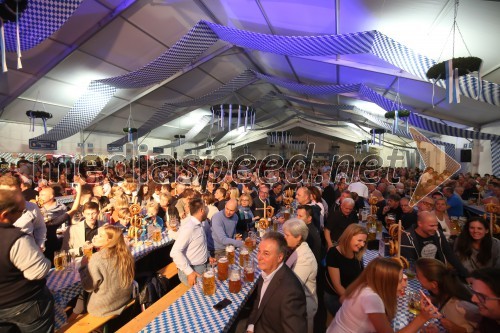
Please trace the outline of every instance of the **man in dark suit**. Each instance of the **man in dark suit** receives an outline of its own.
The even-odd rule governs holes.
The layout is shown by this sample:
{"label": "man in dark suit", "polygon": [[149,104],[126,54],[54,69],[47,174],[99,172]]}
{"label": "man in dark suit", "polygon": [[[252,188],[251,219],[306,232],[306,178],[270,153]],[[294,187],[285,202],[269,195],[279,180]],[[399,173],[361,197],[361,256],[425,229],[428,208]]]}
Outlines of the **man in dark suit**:
{"label": "man in dark suit", "polygon": [[263,271],[257,282],[257,296],[251,313],[248,320],[247,332],[252,332],[259,333],[264,332],[281,333],[302,333],[307,332],[306,300],[304,291],[301,283],[292,270],[283,264],[285,253],[287,250],[287,244],[283,235],[277,232],[269,232],[262,237],[257,257],[259,268]]}

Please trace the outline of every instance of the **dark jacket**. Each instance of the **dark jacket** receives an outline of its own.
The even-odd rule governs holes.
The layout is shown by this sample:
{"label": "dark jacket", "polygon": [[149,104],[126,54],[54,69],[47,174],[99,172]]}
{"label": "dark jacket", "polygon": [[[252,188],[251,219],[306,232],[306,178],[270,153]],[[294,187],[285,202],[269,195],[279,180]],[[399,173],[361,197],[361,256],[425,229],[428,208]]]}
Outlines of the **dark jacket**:
{"label": "dark jacket", "polygon": [[[441,230],[438,230],[435,235],[428,238],[427,239],[437,246],[437,250],[435,258],[446,264],[451,264],[462,278],[466,278],[468,275],[467,271],[453,252],[452,249]],[[421,257],[422,249],[418,240],[418,236],[415,231],[416,226],[412,226],[407,232],[403,232],[401,236],[401,255],[407,259],[416,261],[417,259]]]}
{"label": "dark jacket", "polygon": [[254,324],[254,333],[303,333],[307,331],[306,297],[301,283],[292,270],[284,264],[275,274],[267,288],[260,302],[260,297],[263,281],[261,276],[257,282],[257,296],[251,313],[248,320],[248,324]]}

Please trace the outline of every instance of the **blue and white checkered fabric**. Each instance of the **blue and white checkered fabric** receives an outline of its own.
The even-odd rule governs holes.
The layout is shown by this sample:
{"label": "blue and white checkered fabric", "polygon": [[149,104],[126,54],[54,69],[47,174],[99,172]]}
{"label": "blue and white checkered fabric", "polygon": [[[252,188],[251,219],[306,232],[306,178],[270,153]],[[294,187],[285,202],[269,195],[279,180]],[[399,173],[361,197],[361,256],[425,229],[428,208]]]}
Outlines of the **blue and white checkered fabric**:
{"label": "blue and white checkered fabric", "polygon": [[66,323],[67,319],[64,310],[69,301],[76,297],[82,290],[79,273],[75,270],[70,272],[66,271],[59,271],[51,270],[51,271],[47,278],[47,286],[53,295],[55,304],[54,306],[55,314],[55,328],[57,329]]}
{"label": "blue and white checkered fabric", "polygon": [[456,137],[461,137],[471,139],[489,140],[493,140],[500,139],[500,136],[492,134],[474,131],[464,129],[455,127],[431,120],[429,119],[413,113],[411,113],[409,119],[409,123],[414,126],[420,128],[424,129],[431,132]]}
{"label": "blue and white checkered fabric", "polygon": [[136,261],[144,257],[148,254],[155,250],[166,246],[173,243],[174,241],[173,239],[164,236],[160,242],[153,242],[152,245],[146,245],[144,244],[140,246],[133,247],[131,251],[133,256]]}
{"label": "blue and white checkered fabric", "polygon": [[[185,333],[212,332],[226,332],[230,328],[244,304],[256,286],[257,279],[260,275],[260,271],[257,266],[254,282],[243,284],[242,290],[237,294],[230,293],[228,287],[228,281],[221,282],[216,279],[216,293],[211,296],[205,296],[199,285],[194,286],[140,331],[143,332],[181,332]],[[220,311],[215,310],[212,306],[227,297],[232,303],[224,309]],[[252,252],[252,259],[256,260],[257,249]],[[237,251],[235,261],[237,263],[239,259],[239,251]]]}
{"label": "blue and white checkered fabric", "polygon": [[493,168],[492,172],[495,176],[499,177],[500,175],[500,138],[491,141],[491,152],[492,168]]}
{"label": "blue and white checkered fabric", "polygon": [[236,45],[246,48],[254,49],[272,53],[293,56],[322,56],[342,54],[348,54],[369,53],[373,43],[375,31],[362,32],[339,35],[299,36],[284,36],[270,35],[258,33],[235,29],[209,22],[205,22],[221,39]]}
{"label": "blue and white checkered fabric", "polygon": [[[29,0],[27,9],[20,17],[19,21],[20,27],[20,38],[21,50],[27,50],[32,48],[45,40],[60,28],[76,10],[83,0]],[[16,42],[16,26],[15,22],[7,22],[5,25],[5,34],[6,50],[9,52],[16,52],[17,47]]]}
{"label": "blue and white checkered fabric", "polygon": [[58,141],[71,136],[90,125],[95,118],[109,101],[116,91],[116,88],[106,85],[93,80],[86,91],[77,101],[67,114],[49,131],[45,134],[39,136],[33,139],[42,140],[47,140]]}

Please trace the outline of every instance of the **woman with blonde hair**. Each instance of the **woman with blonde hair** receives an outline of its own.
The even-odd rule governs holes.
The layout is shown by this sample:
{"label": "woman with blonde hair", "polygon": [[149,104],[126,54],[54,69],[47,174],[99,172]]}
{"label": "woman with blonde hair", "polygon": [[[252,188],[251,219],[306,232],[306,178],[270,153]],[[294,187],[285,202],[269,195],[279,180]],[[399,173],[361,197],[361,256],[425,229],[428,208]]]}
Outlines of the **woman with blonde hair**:
{"label": "woman with blonde hair", "polygon": [[248,231],[255,228],[254,221],[254,217],[253,213],[251,209],[253,202],[251,195],[244,193],[238,198],[238,213],[237,211],[238,220],[236,228],[237,232],[242,234],[246,237]]}
{"label": "woman with blonde hair", "polygon": [[99,228],[98,233],[92,240],[93,245],[100,248],[99,252],[93,254],[89,262],[84,256],[81,267],[79,270],[83,289],[91,293],[87,306],[88,313],[100,317],[120,314],[131,297],[132,293],[132,285],[134,277],[134,260],[132,255],[124,240],[121,228],[110,225],[106,225]]}
{"label": "woman with blonde hair", "polygon": [[[342,306],[329,327],[326,333],[365,333],[372,332],[385,333],[394,331],[390,323],[396,315],[398,294],[403,290],[403,271],[400,263],[389,258],[376,258],[370,262],[357,279],[346,289]],[[409,333],[417,332],[429,319],[439,317],[439,312],[432,304],[422,301],[421,312],[405,327],[398,332]]]}
{"label": "woman with blonde hair", "polygon": [[341,307],[340,299],[345,293],[346,288],[360,275],[363,270],[363,258],[366,248],[368,231],[365,228],[357,224],[350,224],[341,235],[337,244],[329,249],[326,256],[326,263],[325,278],[326,284],[324,297],[327,310],[334,316]]}
{"label": "woman with blonde hair", "polygon": [[118,195],[114,197],[115,201],[111,204],[112,212],[112,218],[114,222],[118,221],[119,219],[118,215],[118,211],[122,209],[128,209],[129,207],[129,198],[123,193],[120,195]]}
{"label": "woman with blonde hair", "polygon": [[240,192],[239,192],[238,188],[231,188],[228,190],[229,194],[229,199],[234,199],[238,201],[240,196]]}
{"label": "woman with blonde hair", "polygon": [[306,296],[306,303],[308,326],[308,333],[312,333],[314,326],[314,317],[318,308],[318,301],[316,291],[317,287],[316,283],[317,269],[318,269],[317,262],[313,253],[306,242],[308,236],[309,230],[305,222],[297,218],[293,218],[286,221],[283,225],[283,231],[288,247],[293,251],[287,260],[286,265],[290,267],[297,276],[301,282]]}

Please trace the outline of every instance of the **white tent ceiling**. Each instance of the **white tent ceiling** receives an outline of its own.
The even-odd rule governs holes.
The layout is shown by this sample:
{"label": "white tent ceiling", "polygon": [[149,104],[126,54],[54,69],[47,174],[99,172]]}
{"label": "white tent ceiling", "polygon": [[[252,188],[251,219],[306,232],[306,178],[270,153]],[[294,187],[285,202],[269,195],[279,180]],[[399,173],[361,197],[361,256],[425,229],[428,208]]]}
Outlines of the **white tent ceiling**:
{"label": "white tent ceiling", "polygon": [[[15,70],[16,54],[9,54],[7,61],[9,71],[0,75],[0,121],[27,123],[26,110],[45,110],[53,114],[48,126],[56,125],[73,105],[91,80],[113,77],[136,70],[154,60],[182,37],[201,19],[234,28],[272,35],[303,36],[350,33],[377,30],[419,53],[435,60],[446,60],[452,56],[452,39],[449,35],[453,20],[454,1],[436,0],[419,1],[407,0],[191,0],[85,0],[67,22],[49,38],[23,54],[23,69]],[[479,128],[483,125],[500,120],[500,107],[463,97],[461,104],[447,104],[444,89],[436,87],[434,100],[437,104],[432,106],[433,85],[370,54],[345,55],[326,57],[293,57],[240,48],[219,40],[190,66],[160,84],[140,89],[119,89],[86,132],[123,134],[131,106],[136,127],[142,126],[165,102],[198,98],[218,88],[247,69],[304,84],[364,84],[387,98],[394,99],[398,90],[403,103],[414,108],[418,113],[469,127]],[[496,46],[500,27],[500,1],[461,0],[457,20],[466,45],[473,55],[483,59],[483,79],[500,85],[500,54]],[[363,100],[357,93],[326,96],[309,96],[278,87],[261,80],[257,80],[220,102],[252,104],[271,91],[327,104],[349,104],[382,115],[384,111],[374,104]],[[276,98],[257,108],[256,129],[273,126],[278,130],[285,127],[282,121],[298,113],[306,117],[325,117],[326,111]],[[169,121],[151,132],[148,137],[170,140],[177,134],[186,134],[209,110],[210,105],[199,108],[178,108]],[[324,127],[331,136],[358,142],[362,135],[351,132],[347,137],[344,129]],[[330,111],[331,120],[364,122],[363,117]],[[465,45],[458,36],[455,42],[455,56],[468,56]],[[207,139],[210,129],[208,125],[193,141],[199,143]],[[307,122],[295,122],[295,128],[307,128]]]}

